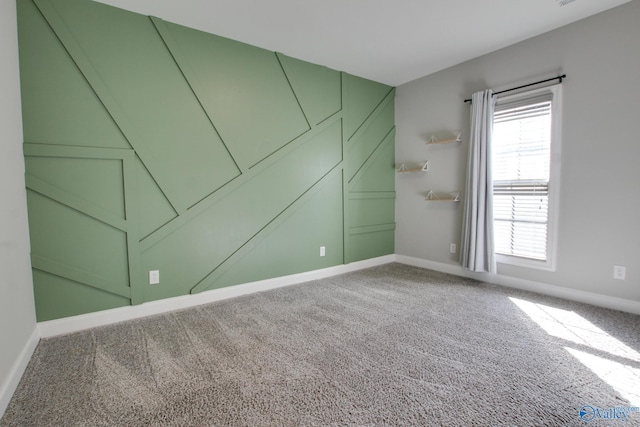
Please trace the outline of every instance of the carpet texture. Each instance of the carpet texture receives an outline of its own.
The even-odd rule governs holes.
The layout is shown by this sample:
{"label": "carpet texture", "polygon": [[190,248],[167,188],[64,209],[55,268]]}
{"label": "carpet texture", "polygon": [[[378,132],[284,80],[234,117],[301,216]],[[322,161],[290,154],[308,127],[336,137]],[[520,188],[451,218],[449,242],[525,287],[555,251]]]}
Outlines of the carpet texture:
{"label": "carpet texture", "polygon": [[[352,273],[50,339],[41,340],[0,424],[4,426],[348,426],[480,426],[509,425],[532,426],[587,425],[578,412],[585,405],[601,408],[634,406],[629,393],[615,389],[580,361],[583,354],[627,366],[630,378],[640,391],[640,317],[486,284],[396,263]],[[640,425],[640,413],[629,413],[625,421],[594,418],[588,425]],[[552,322],[565,324],[565,331],[551,336],[546,330]],[[535,310],[547,323],[534,320],[524,309]]]}

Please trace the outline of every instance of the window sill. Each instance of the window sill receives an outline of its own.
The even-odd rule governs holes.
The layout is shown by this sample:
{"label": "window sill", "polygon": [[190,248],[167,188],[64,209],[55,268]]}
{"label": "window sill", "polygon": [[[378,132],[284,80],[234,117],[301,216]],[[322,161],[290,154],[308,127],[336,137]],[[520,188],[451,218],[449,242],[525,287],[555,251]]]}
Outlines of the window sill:
{"label": "window sill", "polygon": [[528,258],[507,255],[501,254],[495,254],[496,263],[510,265],[527,268],[548,271],[555,271],[555,263],[549,259],[545,261]]}

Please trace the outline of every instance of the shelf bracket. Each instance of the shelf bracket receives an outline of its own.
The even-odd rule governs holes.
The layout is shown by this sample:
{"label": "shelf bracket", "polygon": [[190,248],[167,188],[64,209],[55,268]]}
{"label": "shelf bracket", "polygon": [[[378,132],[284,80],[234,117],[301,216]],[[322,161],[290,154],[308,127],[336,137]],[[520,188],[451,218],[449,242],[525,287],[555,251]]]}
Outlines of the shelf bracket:
{"label": "shelf bracket", "polygon": [[446,144],[456,142],[461,142],[461,138],[462,132],[458,132],[453,138],[446,139],[444,140],[440,140],[434,135],[433,135],[428,139],[426,143],[429,144]]}

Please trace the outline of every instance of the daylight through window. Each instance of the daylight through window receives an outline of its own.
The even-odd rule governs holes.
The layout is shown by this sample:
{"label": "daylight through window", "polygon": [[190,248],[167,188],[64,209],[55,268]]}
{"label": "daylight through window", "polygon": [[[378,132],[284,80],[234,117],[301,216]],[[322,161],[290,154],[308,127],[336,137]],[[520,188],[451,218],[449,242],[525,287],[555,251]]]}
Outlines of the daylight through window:
{"label": "daylight through window", "polygon": [[548,261],[550,244],[550,188],[553,129],[554,93],[547,91],[502,102],[498,101],[495,109],[492,145],[492,165],[494,200],[493,204],[495,252],[503,255],[544,262]]}

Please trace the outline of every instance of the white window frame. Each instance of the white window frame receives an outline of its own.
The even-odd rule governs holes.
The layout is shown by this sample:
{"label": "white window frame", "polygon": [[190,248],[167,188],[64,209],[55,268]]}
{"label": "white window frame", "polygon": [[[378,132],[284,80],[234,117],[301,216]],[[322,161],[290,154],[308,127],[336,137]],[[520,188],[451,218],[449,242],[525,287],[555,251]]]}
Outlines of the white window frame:
{"label": "white window frame", "polygon": [[495,253],[496,263],[550,271],[555,271],[556,265],[559,207],[559,190],[560,178],[562,106],[562,96],[561,83],[550,86],[519,93],[518,94],[499,97],[496,101],[496,107],[504,104],[522,101],[535,98],[549,93],[552,98],[550,163],[548,195],[548,203],[546,260],[542,260]]}

